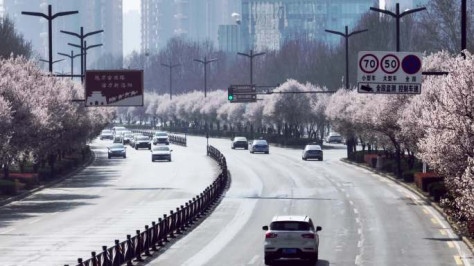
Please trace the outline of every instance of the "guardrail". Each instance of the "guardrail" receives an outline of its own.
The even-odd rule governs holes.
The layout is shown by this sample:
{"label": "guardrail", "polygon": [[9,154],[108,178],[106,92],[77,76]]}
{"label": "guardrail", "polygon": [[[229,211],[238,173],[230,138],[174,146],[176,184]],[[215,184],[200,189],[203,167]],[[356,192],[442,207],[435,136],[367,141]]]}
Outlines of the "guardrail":
{"label": "guardrail", "polygon": [[[177,144],[175,145],[187,146],[187,139],[188,138],[173,134],[168,134],[170,143]],[[131,131],[135,133],[140,133],[146,136],[153,137],[153,132],[155,131],[149,130],[138,130],[132,129]]]}
{"label": "guardrail", "polygon": [[218,201],[226,189],[228,182],[228,174],[226,160],[220,151],[211,146],[207,146],[207,155],[216,160],[222,170],[213,183],[204,189],[204,191],[195,197],[181,205],[174,210],[170,210],[170,214],[164,214],[157,222],[153,221],[150,226],[146,225],[144,231],[136,230],[136,236],[127,235],[127,240],[123,241],[115,240],[115,245],[111,247],[102,246],[102,253],[91,252],[91,257],[86,260],[78,257],[77,266],[119,266],[125,264],[128,266],[132,266],[134,261],[143,261],[143,257],[151,256],[151,252],[157,251],[166,245],[170,238],[175,238],[177,234],[182,234],[204,215]]}

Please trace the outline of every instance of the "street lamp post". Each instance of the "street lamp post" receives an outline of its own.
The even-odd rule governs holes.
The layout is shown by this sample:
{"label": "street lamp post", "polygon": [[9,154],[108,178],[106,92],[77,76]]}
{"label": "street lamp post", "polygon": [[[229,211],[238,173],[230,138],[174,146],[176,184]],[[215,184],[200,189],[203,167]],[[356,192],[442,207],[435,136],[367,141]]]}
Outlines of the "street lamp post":
{"label": "street lamp post", "polygon": [[345,26],[345,33],[340,32],[331,30],[325,30],[326,32],[336,34],[341,36],[345,38],[345,43],[346,69],[346,79],[345,77],[346,84],[346,88],[348,91],[349,87],[349,44],[348,46],[349,41],[349,37],[353,36],[354,35],[368,31],[368,29],[360,30],[351,32],[350,34],[348,31],[348,26]]}
{"label": "street lamp post", "polygon": [[252,48],[250,51],[250,54],[247,54],[238,52],[237,54],[242,56],[246,56],[246,57],[250,58],[250,85],[253,85],[253,61],[254,57],[263,55],[266,53],[264,52],[254,54]]}
{"label": "street lamp post", "polygon": [[42,17],[48,20],[48,32],[49,54],[49,71],[52,75],[53,71],[53,54],[52,33],[52,21],[56,18],[62,16],[70,15],[74,14],[78,14],[80,12],[76,11],[58,12],[59,13],[52,14],[52,6],[48,4],[48,14],[46,14],[38,12],[29,12],[23,11],[22,14],[23,15],[37,16]]}
{"label": "street lamp post", "polygon": [[82,77],[81,80],[83,83],[84,79],[85,68],[84,63],[85,59],[84,58],[85,55],[83,51],[84,49],[84,42],[86,38],[93,35],[98,34],[103,32],[103,30],[100,30],[86,33],[85,35],[84,33],[84,29],[82,26],[80,29],[80,34],[73,32],[65,31],[61,30],[60,32],[66,34],[73,36],[74,36],[80,39],[81,59],[81,73]]}
{"label": "street lamp post", "polygon": [[83,55],[84,60],[83,65],[83,71],[84,71],[82,75],[84,76],[85,73],[87,69],[87,50],[98,47],[103,46],[103,44],[99,44],[87,46],[87,40],[86,42],[85,40],[83,45],[78,45],[70,43],[67,44],[69,45],[78,48],[82,49],[81,51]]}
{"label": "street lamp post", "polygon": [[[466,48],[467,50],[467,5],[466,0],[462,0],[461,7],[461,50],[464,51]],[[465,54],[463,53],[464,58],[465,56]]]}
{"label": "street lamp post", "polygon": [[82,53],[78,54],[74,54],[74,52],[75,51],[71,50],[71,54],[70,55],[65,53],[58,53],[58,55],[66,56],[66,57],[70,58],[71,72],[70,71],[71,77],[72,80],[74,77],[74,58],[79,57],[77,56],[81,56],[83,55]]}
{"label": "street lamp post", "polygon": [[[63,59],[58,59],[60,60],[56,60],[52,62],[51,65],[55,65],[54,64],[65,60]],[[51,63],[50,62],[51,61],[43,59],[39,59],[39,61],[47,63]]]}
{"label": "street lamp post", "polygon": [[172,65],[171,62],[168,64],[161,63],[162,66],[165,67],[169,68],[170,74],[169,80],[170,86],[169,84],[170,92],[170,100],[172,100],[172,69],[176,67],[180,66],[180,64],[176,64]]}
{"label": "street lamp post", "polygon": [[201,63],[204,65],[204,94],[206,98],[207,96],[207,64],[211,63],[212,62],[219,60],[217,59],[211,59],[207,60],[207,57],[204,57],[204,60],[196,59],[193,60],[193,61]]}
{"label": "street lamp post", "polygon": [[395,18],[396,20],[396,51],[399,52],[400,50],[400,19],[405,16],[411,14],[421,11],[426,10],[426,7],[417,8],[408,10],[401,13],[400,12],[400,6],[398,2],[396,5],[396,13],[394,13],[390,11],[377,8],[373,7],[370,7],[370,10],[386,14],[391,16]]}

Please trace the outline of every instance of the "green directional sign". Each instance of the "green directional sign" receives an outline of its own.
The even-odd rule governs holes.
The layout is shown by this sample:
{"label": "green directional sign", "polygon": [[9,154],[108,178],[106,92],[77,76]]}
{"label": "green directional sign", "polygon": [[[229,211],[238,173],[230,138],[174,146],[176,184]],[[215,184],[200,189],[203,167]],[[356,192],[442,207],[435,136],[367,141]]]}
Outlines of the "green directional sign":
{"label": "green directional sign", "polygon": [[232,103],[243,103],[256,102],[257,100],[256,94],[256,90],[255,86],[251,85],[231,85],[228,89],[228,100]]}

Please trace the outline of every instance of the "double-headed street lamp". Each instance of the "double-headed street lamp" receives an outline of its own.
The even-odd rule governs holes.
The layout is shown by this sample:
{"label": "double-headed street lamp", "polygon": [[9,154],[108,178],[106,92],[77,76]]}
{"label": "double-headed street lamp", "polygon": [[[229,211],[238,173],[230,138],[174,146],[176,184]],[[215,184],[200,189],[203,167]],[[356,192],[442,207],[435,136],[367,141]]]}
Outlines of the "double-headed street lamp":
{"label": "double-headed street lamp", "polygon": [[70,15],[80,13],[77,11],[73,11],[61,12],[53,14],[52,13],[52,6],[48,4],[48,14],[41,13],[37,12],[29,12],[23,11],[22,14],[23,15],[37,16],[42,17],[48,20],[48,32],[49,54],[49,61],[48,59],[49,67],[49,71],[52,75],[53,71],[53,63],[54,63],[53,59],[52,30],[52,21],[56,18],[62,16]]}
{"label": "double-headed street lamp", "polygon": [[61,55],[70,58],[71,72],[70,70],[71,78],[72,80],[74,77],[74,58],[78,57],[83,55],[83,53],[78,54],[74,54],[74,52],[75,51],[71,50],[71,54],[70,55],[65,53],[58,53],[58,55]]}
{"label": "double-headed street lamp", "polygon": [[170,100],[172,100],[172,69],[176,67],[180,66],[180,64],[176,64],[172,65],[171,62],[168,64],[161,63],[162,66],[165,67],[169,68],[170,73],[169,82],[170,86],[169,84],[170,92]]}
{"label": "double-headed street lamp", "polygon": [[78,45],[70,43],[67,44],[69,45],[81,49],[81,53],[83,57],[84,61],[83,62],[83,70],[82,77],[83,75],[82,81],[85,73],[87,69],[87,50],[98,47],[103,46],[103,44],[99,44],[87,46],[87,40],[86,42],[85,40],[83,45]]}
{"label": "double-headed street lamp", "polygon": [[238,52],[237,54],[242,56],[246,56],[246,57],[250,58],[250,85],[253,85],[253,58],[258,56],[265,55],[265,52],[258,53],[254,54],[252,49],[251,51],[250,49],[250,54],[247,54]]}
{"label": "double-headed street lamp", "polygon": [[73,36],[74,36],[80,39],[80,47],[79,47],[81,50],[81,75],[83,76],[81,79],[82,83],[84,79],[85,67],[86,69],[85,62],[85,58],[84,60],[85,52],[84,54],[85,40],[86,38],[96,34],[102,33],[104,31],[102,30],[101,30],[90,32],[84,34],[84,28],[82,27],[80,28],[80,32],[79,34],[74,32],[65,31],[61,30],[60,32],[66,34]]}
{"label": "double-headed street lamp", "polygon": [[218,60],[219,59],[209,59],[208,61],[207,57],[204,57],[204,60],[196,59],[193,60],[193,61],[201,63],[204,65],[204,94],[206,98],[207,96],[207,66],[208,64]]}
{"label": "double-headed street lamp", "polygon": [[349,47],[349,37],[353,36],[354,35],[368,31],[368,29],[360,30],[351,32],[350,34],[348,31],[348,26],[345,26],[345,33],[331,30],[325,30],[326,32],[336,34],[341,36],[345,38],[345,42],[346,54],[345,53],[346,59],[346,79],[345,77],[346,85],[346,89],[349,89]]}
{"label": "double-headed street lamp", "polygon": [[399,52],[400,50],[400,19],[405,16],[411,14],[421,11],[426,10],[426,7],[417,8],[404,11],[404,12],[400,13],[400,6],[398,2],[396,5],[396,13],[386,10],[373,7],[370,7],[370,10],[386,14],[391,16],[395,18],[396,20],[396,51]]}

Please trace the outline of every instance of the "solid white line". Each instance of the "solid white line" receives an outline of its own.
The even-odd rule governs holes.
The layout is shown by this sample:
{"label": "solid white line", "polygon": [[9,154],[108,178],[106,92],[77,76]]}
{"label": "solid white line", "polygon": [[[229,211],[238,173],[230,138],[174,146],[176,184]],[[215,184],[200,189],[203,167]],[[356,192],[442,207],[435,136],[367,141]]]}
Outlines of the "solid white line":
{"label": "solid white line", "polygon": [[15,230],[17,228],[13,228],[6,230],[2,232],[0,232],[0,234],[5,234]]}
{"label": "solid white line", "polygon": [[255,264],[257,261],[259,257],[259,255],[255,255],[248,263],[249,264]]}

